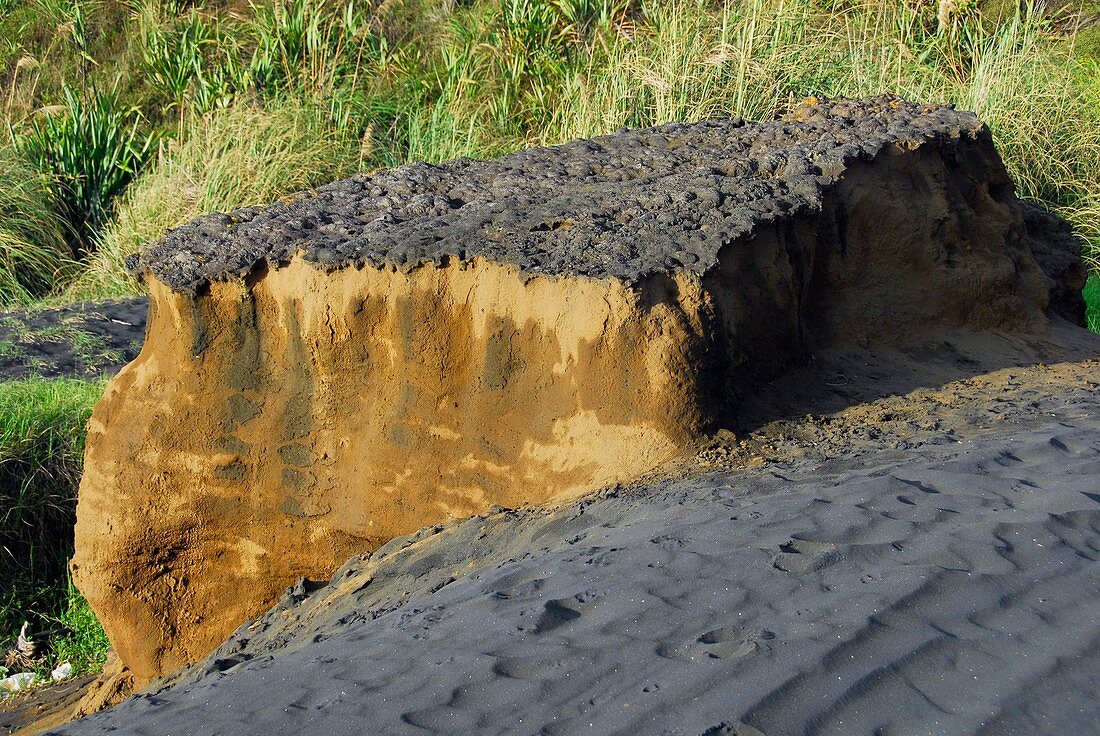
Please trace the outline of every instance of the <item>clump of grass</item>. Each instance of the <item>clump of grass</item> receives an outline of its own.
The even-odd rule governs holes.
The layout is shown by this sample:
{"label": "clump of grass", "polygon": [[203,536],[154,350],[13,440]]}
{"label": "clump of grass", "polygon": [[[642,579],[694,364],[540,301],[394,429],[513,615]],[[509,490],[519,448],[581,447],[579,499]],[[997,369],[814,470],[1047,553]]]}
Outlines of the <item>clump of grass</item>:
{"label": "clump of grass", "polygon": [[324,71],[339,53],[338,49],[329,49],[329,36],[333,27],[331,14],[326,12],[326,0],[276,0],[275,2],[252,5],[253,13],[248,25],[256,41],[256,46],[247,64],[246,77],[257,90],[273,90],[290,84],[300,72],[307,72],[312,68]]}
{"label": "clump of grass", "polygon": [[1083,294],[1086,304],[1086,321],[1088,329],[1096,333],[1100,334],[1100,275],[1091,273],[1087,282]]}
{"label": "clump of grass", "polygon": [[112,211],[113,202],[137,173],[149,155],[153,139],[139,130],[141,115],[137,109],[122,105],[115,90],[106,90],[83,97],[66,87],[63,91],[65,104],[40,116],[22,136],[22,145],[28,157],[37,164],[40,170],[49,174],[57,209],[66,220],[75,238],[73,256],[78,257],[91,248],[95,234],[103,227]]}
{"label": "clump of grass", "polygon": [[74,676],[101,671],[110,645],[102,627],[88,603],[68,577],[66,599],[63,611],[55,620],[62,633],[51,641],[51,656],[46,660],[48,668],[53,669],[65,662],[72,664]]}
{"label": "clump of grass", "polygon": [[140,28],[141,72],[146,83],[154,94],[154,99],[164,99],[166,103],[165,112],[177,108],[182,112],[190,106],[198,107],[202,111],[211,108],[218,97],[212,90],[214,80],[208,70],[207,57],[220,43],[217,25],[192,7],[173,19],[172,9],[155,0],[144,0],[135,4],[136,25]]}
{"label": "clump of grass", "polygon": [[52,22],[59,32],[67,32],[79,54],[82,61],[86,64],[94,64],[95,60],[91,55],[92,38],[89,29],[89,17],[95,15],[101,0],[34,0],[34,4],[39,11]]}
{"label": "clump of grass", "polygon": [[49,620],[67,610],[68,596],[65,586],[67,563],[73,552],[76,493],[82,467],[85,426],[92,408],[103,392],[103,383],[68,379],[50,381],[34,379],[0,383],[0,581],[0,645],[16,633],[25,619],[36,629],[50,628]]}
{"label": "clump of grass", "polygon": [[1075,40],[1075,47],[1078,55],[1095,60],[1100,61],[1100,24],[1081,30]]}
{"label": "clump of grass", "polygon": [[267,203],[282,195],[348,175],[358,169],[365,154],[360,141],[333,127],[324,109],[302,104],[291,103],[264,108],[244,105],[210,113],[190,127],[187,137],[165,146],[151,171],[136,183],[99,240],[97,250],[84,273],[70,288],[66,298],[77,299],[116,297],[139,293],[141,287],[125,272],[124,259],[144,244],[194,217],[210,211],[227,211],[246,205]]}
{"label": "clump of grass", "polygon": [[26,353],[25,348],[15,343],[7,341],[0,341],[0,359],[18,359],[24,357]]}
{"label": "clump of grass", "polygon": [[76,264],[71,260],[66,239],[66,223],[52,207],[48,179],[39,173],[10,146],[0,145],[0,306],[27,304],[50,293],[57,283],[73,272]]}

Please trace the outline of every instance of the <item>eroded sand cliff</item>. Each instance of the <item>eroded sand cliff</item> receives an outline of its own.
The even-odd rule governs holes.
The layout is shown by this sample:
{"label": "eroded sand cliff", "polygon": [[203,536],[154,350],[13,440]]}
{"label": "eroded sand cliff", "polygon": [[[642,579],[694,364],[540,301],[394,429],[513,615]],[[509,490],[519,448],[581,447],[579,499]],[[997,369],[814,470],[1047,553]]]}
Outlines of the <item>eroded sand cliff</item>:
{"label": "eroded sand cliff", "polygon": [[[817,393],[801,414],[713,444],[676,468],[560,506],[501,510],[424,529],[347,563],[327,582],[294,586],[270,612],[244,625],[211,657],[118,708],[56,731],[66,736],[170,734],[267,736],[389,734],[666,734],[673,736],[906,733],[1063,735],[1093,733],[1100,716],[1100,564],[1100,507],[1095,481],[1100,463],[1100,336],[1062,325],[1041,337],[945,334],[906,352],[876,346],[832,351],[782,379],[775,388]],[[812,404],[835,403],[842,411],[806,417]]]}
{"label": "eroded sand cliff", "polygon": [[[1073,314],[1074,242],[1043,236],[1058,229],[1048,215],[1023,212],[986,128],[971,114],[884,100],[809,102],[785,120],[759,124],[730,121],[668,126],[524,152],[492,161],[413,166],[339,182],[261,209],[205,217],[171,233],[133,263],[151,288],[150,323],[142,355],[114,379],[92,418],[79,505],[74,575],[139,684],[206,655],[243,621],[264,611],[296,578],[323,578],[352,555],[436,521],[571,496],[642,473],[674,455],[731,414],[745,387],[833,344],[904,341],[943,327],[1039,331],[1054,292],[1060,310]],[[1063,270],[1043,272],[1033,250]]]}

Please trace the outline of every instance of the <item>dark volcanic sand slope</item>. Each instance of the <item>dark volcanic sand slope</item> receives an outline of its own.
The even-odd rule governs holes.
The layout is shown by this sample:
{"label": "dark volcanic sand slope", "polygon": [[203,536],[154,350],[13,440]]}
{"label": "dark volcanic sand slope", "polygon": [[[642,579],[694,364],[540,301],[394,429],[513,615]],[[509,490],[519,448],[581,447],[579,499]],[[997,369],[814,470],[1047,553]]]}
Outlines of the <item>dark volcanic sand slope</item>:
{"label": "dark volcanic sand slope", "polygon": [[59,377],[96,378],[115,374],[125,365],[137,357],[143,343],[147,313],[147,298],[139,297],[134,299],[72,305],[57,309],[37,310],[16,310],[0,313],[0,381],[36,377],[50,378]]}
{"label": "dark volcanic sand slope", "polygon": [[[303,584],[262,620],[243,627],[216,655],[185,673],[177,685],[56,731],[62,734],[342,734],[391,733],[853,734],[882,733],[1080,734],[1094,732],[1100,714],[1100,362],[1004,369],[929,390],[852,407],[834,416],[778,423],[743,443],[705,449],[680,472],[603,493],[557,510],[505,511],[396,540],[367,559],[351,561],[323,588]],[[850,376],[876,358],[869,352],[825,371]]]}

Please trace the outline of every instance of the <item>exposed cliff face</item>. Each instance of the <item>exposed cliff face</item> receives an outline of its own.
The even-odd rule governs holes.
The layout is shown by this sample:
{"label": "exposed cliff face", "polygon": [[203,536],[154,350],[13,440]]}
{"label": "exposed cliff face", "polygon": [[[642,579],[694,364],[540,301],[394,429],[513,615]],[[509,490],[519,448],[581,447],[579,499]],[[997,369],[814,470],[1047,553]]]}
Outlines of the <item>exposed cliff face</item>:
{"label": "exposed cliff face", "polygon": [[350,556],[425,525],[504,506],[550,501],[637,476],[678,452],[724,415],[746,380],[776,373],[821,347],[852,340],[897,341],[944,326],[1034,330],[1044,325],[1050,287],[1029,249],[1029,230],[988,132],[972,115],[885,100],[807,104],[792,119],[771,123],[712,122],[628,133],[481,162],[411,167],[341,182],[265,209],[204,218],[172,233],[133,264],[151,287],[150,321],[144,351],[112,383],[92,419],[78,513],[75,576],[139,683],[204,656],[243,621],[264,611],[285,587],[301,576],[323,578]]}
{"label": "exposed cliff face", "polygon": [[520,280],[514,268],[486,262],[423,267],[407,273],[388,269],[346,269],[329,274],[297,261],[245,283],[219,283],[197,301],[153,281],[150,329],[143,354],[112,383],[92,422],[80,516],[78,576],[107,614],[113,642],[134,672],[147,677],[200,657],[292,580],[329,571],[356,551],[376,547],[394,535],[444,518],[467,516],[497,504],[512,506],[578,492],[635,475],[669,456],[701,423],[692,353],[702,335],[700,289],[685,278],[672,294],[637,292],[614,281]]}

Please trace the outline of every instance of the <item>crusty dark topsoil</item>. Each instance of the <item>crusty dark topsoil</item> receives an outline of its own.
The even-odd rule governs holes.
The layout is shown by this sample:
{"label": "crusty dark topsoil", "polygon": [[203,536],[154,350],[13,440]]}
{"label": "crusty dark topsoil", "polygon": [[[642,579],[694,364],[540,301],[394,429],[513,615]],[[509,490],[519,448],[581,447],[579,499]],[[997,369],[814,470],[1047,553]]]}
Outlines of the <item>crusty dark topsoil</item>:
{"label": "crusty dark topsoil", "polygon": [[704,272],[714,264],[720,247],[751,235],[760,224],[816,208],[852,162],[872,157],[891,143],[910,148],[931,141],[946,144],[980,135],[984,126],[973,114],[938,106],[921,106],[882,96],[862,101],[837,100],[802,106],[794,117],[761,123],[721,120],[622,132],[551,148],[530,149],[489,161],[462,159],[436,166],[417,164],[339,181],[267,206],[201,217],[170,232],[129,264],[136,273],[149,272],[178,291],[193,293],[208,281],[244,276],[261,262],[284,264],[300,250],[306,259],[332,269],[363,264],[409,267],[451,256],[516,264],[525,273],[615,277],[630,281],[655,272]]}

